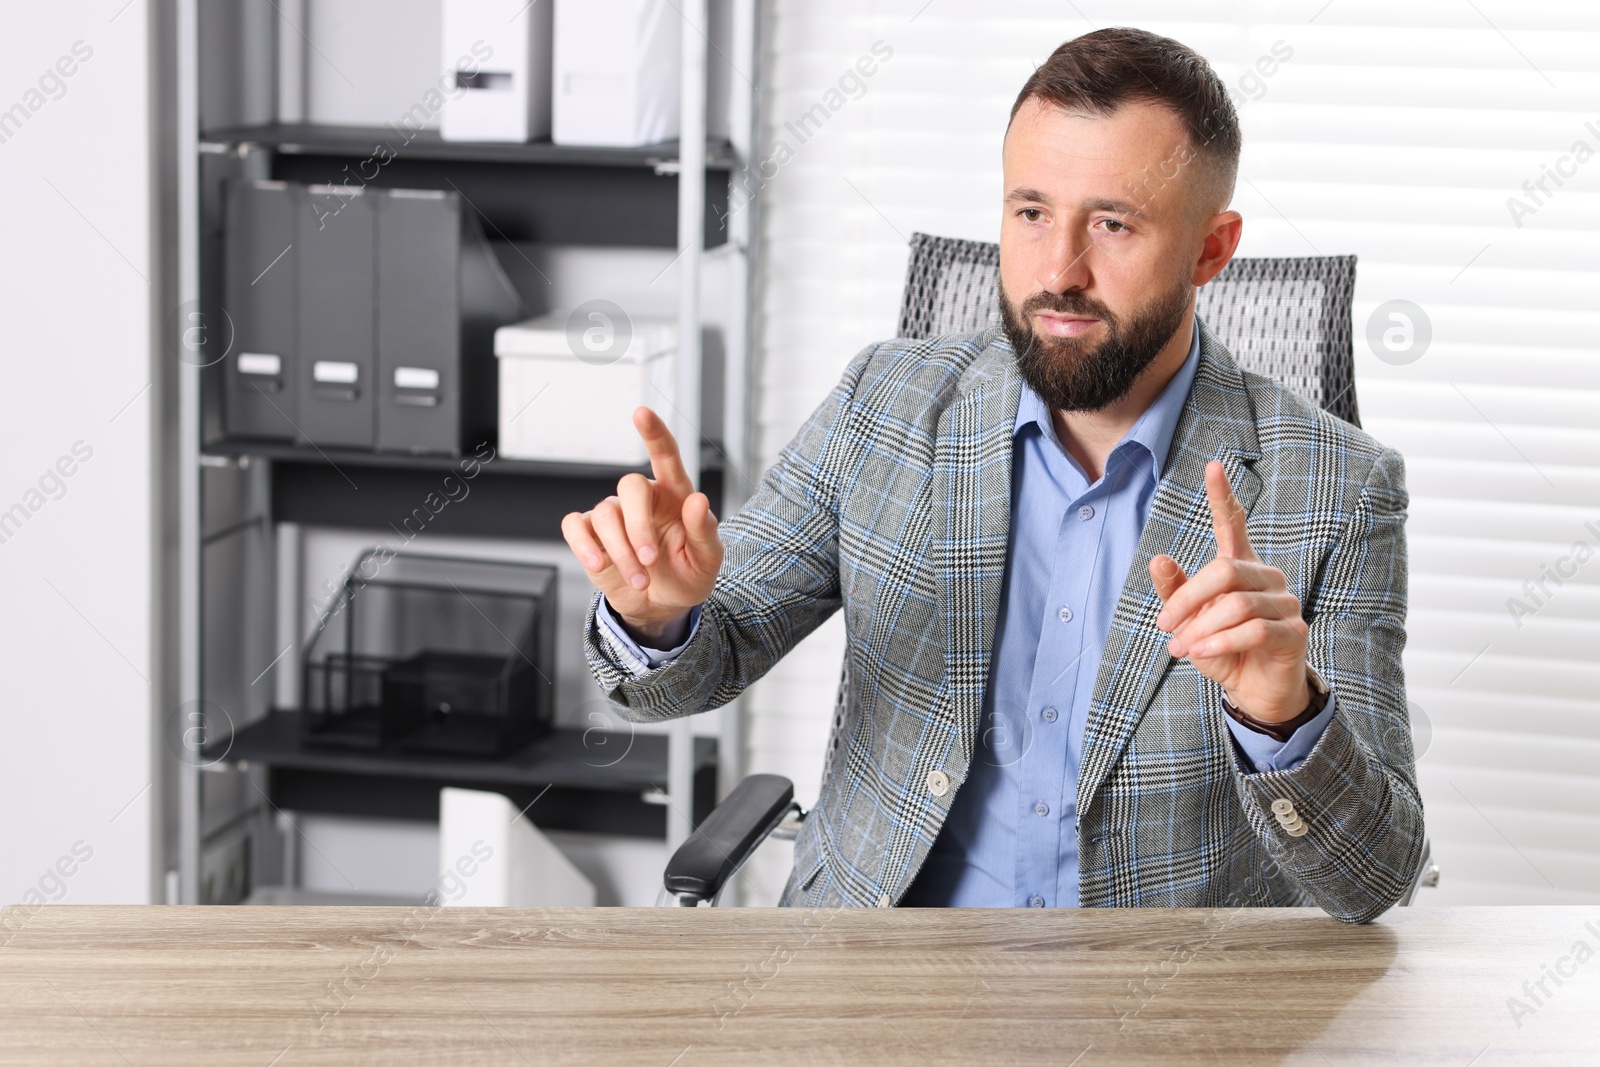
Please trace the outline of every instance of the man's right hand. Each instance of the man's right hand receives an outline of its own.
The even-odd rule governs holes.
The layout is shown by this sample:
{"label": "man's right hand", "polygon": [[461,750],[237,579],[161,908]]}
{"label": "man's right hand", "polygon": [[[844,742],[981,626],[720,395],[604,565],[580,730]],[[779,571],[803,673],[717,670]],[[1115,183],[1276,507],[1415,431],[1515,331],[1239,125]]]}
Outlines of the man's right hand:
{"label": "man's right hand", "polygon": [[690,611],[710,597],[724,554],[708,498],[692,488],[674,438],[661,419],[647,407],[635,409],[633,422],[648,449],[654,480],[633,472],[620,479],[616,493],[587,512],[567,514],[561,523],[564,538],[596,587],[634,639],[651,648],[672,648],[683,640]]}

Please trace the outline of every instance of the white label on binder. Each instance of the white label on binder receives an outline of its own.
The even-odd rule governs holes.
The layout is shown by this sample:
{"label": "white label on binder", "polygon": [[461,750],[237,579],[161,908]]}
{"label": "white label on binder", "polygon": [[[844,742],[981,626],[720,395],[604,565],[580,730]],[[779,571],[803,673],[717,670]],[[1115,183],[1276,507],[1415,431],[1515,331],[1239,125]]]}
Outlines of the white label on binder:
{"label": "white label on binder", "polygon": [[278,376],[281,372],[281,360],[279,355],[243,352],[238,356],[237,363],[238,371],[242,374],[268,376]]}
{"label": "white label on binder", "polygon": [[434,390],[439,387],[440,376],[438,370],[410,367],[397,367],[394,372],[394,384],[396,388]]}
{"label": "white label on binder", "polygon": [[313,366],[313,378],[315,382],[326,383],[352,384],[358,381],[358,365],[352,362],[334,361],[316,361]]}

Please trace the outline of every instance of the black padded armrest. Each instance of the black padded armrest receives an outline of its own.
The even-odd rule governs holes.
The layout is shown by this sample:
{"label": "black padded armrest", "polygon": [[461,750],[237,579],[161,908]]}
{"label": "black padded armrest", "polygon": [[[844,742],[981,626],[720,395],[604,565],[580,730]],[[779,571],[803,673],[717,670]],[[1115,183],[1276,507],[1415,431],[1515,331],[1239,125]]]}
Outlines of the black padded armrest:
{"label": "black padded armrest", "polygon": [[792,781],[779,775],[757,774],[746,777],[710,814],[673,855],[665,870],[664,885],[670,893],[710,899],[718,893],[727,879],[747,858],[781,819],[792,804],[794,792]]}

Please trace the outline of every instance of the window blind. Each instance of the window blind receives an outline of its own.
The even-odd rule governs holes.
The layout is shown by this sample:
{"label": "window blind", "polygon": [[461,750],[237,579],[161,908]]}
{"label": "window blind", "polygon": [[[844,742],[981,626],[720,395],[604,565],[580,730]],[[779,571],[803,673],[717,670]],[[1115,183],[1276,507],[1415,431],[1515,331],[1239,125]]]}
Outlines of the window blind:
{"label": "window blind", "polygon": [[[1445,879],[1423,904],[1600,902],[1600,304],[1600,8],[1586,0],[1463,0],[1252,2],[885,0],[779,0],[770,11],[764,60],[757,423],[762,463],[770,463],[862,345],[893,335],[908,238],[913,231],[993,240],[998,236],[1001,138],[1013,96],[1027,75],[1062,41],[1100,25],[1136,25],[1180,39],[1205,55],[1234,91],[1246,145],[1234,206],[1247,218],[1241,256],[1357,254],[1355,321],[1358,396],[1365,429],[1406,456],[1410,494],[1411,603],[1406,664],[1428,826]],[[750,769],[790,774],[802,799],[814,799],[844,637],[837,619],[781,664],[749,698]],[[828,98],[860,55],[878,54],[875,74]],[[782,863],[770,862],[757,876],[781,882]]]}

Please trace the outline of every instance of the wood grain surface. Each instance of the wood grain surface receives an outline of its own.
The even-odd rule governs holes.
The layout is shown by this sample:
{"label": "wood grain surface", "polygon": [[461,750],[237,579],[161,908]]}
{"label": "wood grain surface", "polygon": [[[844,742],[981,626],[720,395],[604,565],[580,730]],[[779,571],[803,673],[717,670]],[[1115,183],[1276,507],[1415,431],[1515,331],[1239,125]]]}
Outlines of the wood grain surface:
{"label": "wood grain surface", "polygon": [[1600,908],[1398,908],[1368,927],[1343,926],[1314,910],[983,910],[212,908],[57,906],[0,913],[0,1062],[11,1064],[305,1065],[400,1064],[536,1065],[873,1064],[937,1067],[960,1064],[1405,1064],[1600,1063]]}

